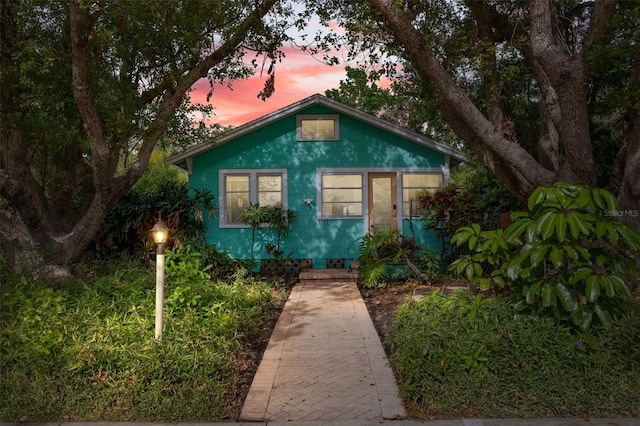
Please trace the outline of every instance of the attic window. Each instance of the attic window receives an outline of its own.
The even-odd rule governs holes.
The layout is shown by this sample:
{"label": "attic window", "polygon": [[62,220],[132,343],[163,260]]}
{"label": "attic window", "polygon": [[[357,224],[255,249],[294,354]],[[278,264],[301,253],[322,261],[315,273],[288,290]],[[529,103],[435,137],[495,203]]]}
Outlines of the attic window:
{"label": "attic window", "polygon": [[339,117],[336,113],[335,115],[297,115],[297,141],[337,141],[339,138]]}

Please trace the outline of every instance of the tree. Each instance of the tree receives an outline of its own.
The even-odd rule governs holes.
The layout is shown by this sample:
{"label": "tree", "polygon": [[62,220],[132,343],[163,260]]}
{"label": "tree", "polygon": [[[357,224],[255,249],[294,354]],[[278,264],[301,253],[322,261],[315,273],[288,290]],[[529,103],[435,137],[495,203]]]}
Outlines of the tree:
{"label": "tree", "polygon": [[[41,261],[60,270],[78,259],[96,234],[108,212],[142,175],[156,144],[164,135],[185,128],[178,118],[187,116],[190,89],[197,80],[228,81],[249,75],[257,65],[258,55],[265,54],[274,64],[279,57],[278,48],[285,39],[286,19],[290,11],[277,0],[170,0],[159,2],[141,2],[124,0],[51,2],[6,0],[1,5],[1,44],[2,147],[0,153],[0,202],[1,240],[6,255],[34,264]],[[273,66],[261,97],[269,96],[273,92]],[[251,65],[243,59],[248,52],[257,52]]]}
{"label": "tree", "polygon": [[380,69],[366,70],[362,68],[346,67],[346,80],[341,80],[339,88],[325,91],[325,95],[330,98],[399,125],[427,135],[434,139],[447,142],[453,146],[459,145],[459,140],[442,119],[433,101],[433,96],[427,92],[427,88],[416,83],[416,77],[407,62],[402,75],[395,74],[388,87],[383,87],[379,84],[381,77],[390,72]]}
{"label": "tree", "polygon": [[[523,202],[536,187],[560,181],[595,185],[600,169],[611,170],[608,186],[615,191],[625,220],[640,226],[640,91],[640,54],[637,48],[640,36],[637,30],[640,8],[637,2],[614,1],[590,2],[580,0],[480,1],[415,1],[369,0],[363,3],[337,0],[330,5],[338,20],[348,31],[348,42],[360,52],[369,52],[377,46],[385,53],[369,56],[376,57],[403,58],[410,62],[424,85],[433,88],[438,107],[447,123],[508,189]],[[515,64],[520,76],[531,75],[524,81],[531,90],[529,103],[538,106],[538,111],[528,109],[529,123],[537,123],[537,139],[527,137],[533,132],[514,121],[514,108],[508,106],[513,97],[522,97],[524,93],[514,93],[513,67],[508,63]],[[595,122],[603,117],[603,105],[608,112],[605,136],[597,139],[592,131]],[[603,151],[603,143],[615,159],[615,167],[601,163],[595,154]]]}

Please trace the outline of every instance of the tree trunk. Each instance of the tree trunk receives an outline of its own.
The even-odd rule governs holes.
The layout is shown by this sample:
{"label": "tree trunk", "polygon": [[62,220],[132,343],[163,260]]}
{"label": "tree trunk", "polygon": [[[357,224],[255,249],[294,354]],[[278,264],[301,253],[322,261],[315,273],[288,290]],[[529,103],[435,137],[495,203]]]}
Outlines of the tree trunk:
{"label": "tree trunk", "polygon": [[473,104],[468,95],[456,82],[446,70],[426,43],[424,37],[413,25],[407,16],[395,6],[395,2],[388,0],[369,0],[372,6],[384,20],[385,24],[392,32],[395,39],[402,45],[407,56],[415,66],[421,78],[434,86],[438,94],[438,105],[449,125],[487,165],[501,182],[519,199],[524,200],[537,186],[552,183],[555,177],[553,172],[541,166],[525,149],[505,137],[501,131]]}
{"label": "tree trunk", "polygon": [[[536,187],[560,181],[593,185],[596,177],[590,134],[587,88],[588,69],[585,57],[591,46],[606,42],[607,26],[616,11],[616,2],[595,2],[586,37],[578,53],[568,54],[558,32],[549,0],[529,0],[530,31],[526,31],[521,25],[514,26],[489,3],[470,0],[466,3],[477,18],[478,34],[488,43],[504,42],[513,44],[531,65],[541,92],[541,111],[542,129],[539,147],[541,151],[536,159],[517,143],[517,139],[503,131],[499,103],[495,89],[487,88],[487,95],[494,99],[486,99],[488,112],[487,117],[474,105],[469,96],[455,81],[439,61],[409,16],[405,14],[393,0],[368,0],[371,5],[404,53],[416,68],[421,78],[434,86],[438,95],[438,105],[447,123],[485,163],[503,185],[521,200],[525,200]],[[640,177],[637,139],[630,135],[627,150],[623,181],[620,191],[620,203],[628,208],[637,208]],[[491,61],[485,66],[485,84],[497,85]]]}
{"label": "tree trunk", "polygon": [[[635,226],[640,229],[640,108],[636,104],[628,109],[624,135],[625,137],[623,148],[620,153],[618,163],[622,165],[619,171],[621,178],[620,188],[618,194],[618,200],[622,219]],[[632,76],[629,88],[637,93],[640,89],[640,54],[634,58]]]}
{"label": "tree trunk", "polygon": [[[168,119],[173,116],[183,100],[185,94],[196,81],[207,76],[208,71],[233,56],[256,25],[262,25],[262,19],[278,0],[267,0],[257,3],[254,11],[237,25],[235,32],[206,56],[200,58],[200,52],[193,52],[194,58],[187,69],[181,71],[179,80],[168,73],[160,83],[139,95],[150,106],[157,106],[158,112],[142,135],[105,134],[109,129],[95,104],[91,76],[100,66],[100,52],[93,52],[91,43],[94,19],[79,0],[70,0],[68,11],[69,33],[71,37],[71,82],[75,104],[83,124],[86,138],[91,144],[91,158],[85,158],[75,149],[72,157],[78,160],[76,167],[69,166],[67,185],[82,179],[89,190],[77,216],[69,217],[60,203],[53,199],[43,183],[34,178],[27,156],[28,145],[20,118],[21,98],[18,66],[13,63],[17,49],[14,36],[16,28],[15,2],[9,0],[3,4],[1,21],[2,43],[2,147],[0,153],[0,197],[8,201],[13,211],[5,209],[0,215],[3,224],[0,230],[0,244],[15,268],[25,267],[34,271],[39,264],[47,266],[50,271],[64,273],[70,264],[79,260],[95,236],[109,211],[143,174],[156,143],[168,128]],[[121,154],[121,146],[113,143],[116,138],[127,141],[135,136],[142,139],[136,158],[124,171],[116,172]],[[53,188],[58,201],[65,188]]]}

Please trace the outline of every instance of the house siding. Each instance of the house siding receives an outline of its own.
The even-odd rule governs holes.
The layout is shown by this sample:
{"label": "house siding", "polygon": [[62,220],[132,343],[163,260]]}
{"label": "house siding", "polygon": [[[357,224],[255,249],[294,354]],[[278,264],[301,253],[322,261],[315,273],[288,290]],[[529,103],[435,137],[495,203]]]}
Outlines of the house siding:
{"label": "house siding", "polygon": [[[311,141],[297,142],[296,137],[296,114],[336,114],[335,110],[316,105],[282,118],[252,132],[240,136],[232,141],[196,155],[193,159],[193,171],[188,182],[192,188],[211,190],[219,204],[220,190],[219,169],[286,169],[288,185],[288,208],[297,212],[298,218],[294,228],[281,247],[285,255],[292,251],[294,258],[313,259],[314,268],[324,268],[326,258],[357,258],[359,240],[365,233],[365,222],[362,217],[343,219],[319,219],[317,193],[317,169],[327,168],[332,169],[384,170],[393,169],[443,169],[446,163],[444,154],[416,143],[412,143],[400,137],[343,114],[339,116],[340,140],[324,142]],[[207,240],[236,258],[250,258],[252,229],[220,227],[220,217],[215,217],[207,222]],[[413,234],[421,245],[440,250],[440,246],[434,234],[423,230],[421,221],[413,220]],[[268,258],[264,250],[264,245],[275,240],[272,233],[267,229],[257,232],[254,254],[257,259]],[[409,219],[403,219],[401,229],[405,235],[412,235]],[[303,199],[314,199],[313,205],[309,206],[304,203]]]}

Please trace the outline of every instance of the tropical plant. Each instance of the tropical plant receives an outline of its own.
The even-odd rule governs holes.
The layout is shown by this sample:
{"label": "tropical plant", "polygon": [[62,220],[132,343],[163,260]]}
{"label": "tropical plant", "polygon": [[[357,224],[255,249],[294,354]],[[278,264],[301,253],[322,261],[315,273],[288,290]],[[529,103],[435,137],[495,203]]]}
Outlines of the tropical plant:
{"label": "tropical plant", "polygon": [[595,316],[605,327],[612,323],[612,315],[621,312],[625,298],[631,296],[630,283],[640,272],[637,262],[640,248],[640,233],[636,228],[616,219],[621,212],[615,196],[603,189],[556,182],[553,186],[537,188],[528,199],[529,212],[512,213],[513,222],[506,230],[482,231],[478,224],[460,228],[452,239],[452,244],[465,245],[472,251],[449,266],[457,276],[463,276],[483,289],[510,287],[516,311],[520,313],[547,313],[559,318],[568,319],[585,331],[590,327]]}
{"label": "tropical plant", "polygon": [[254,250],[256,234],[257,230],[264,228],[272,229],[275,233],[276,241],[276,245],[268,244],[265,248],[268,254],[272,256],[276,259],[282,259],[283,253],[280,249],[282,239],[288,236],[291,228],[297,219],[297,214],[294,210],[285,209],[281,203],[264,207],[259,205],[259,203],[251,203],[248,207],[244,208],[238,216],[239,220],[252,228],[251,253],[251,260],[254,261]]}
{"label": "tropical plant", "polygon": [[255,238],[257,230],[265,225],[268,219],[268,212],[265,208],[260,206],[259,203],[250,203],[249,206],[244,208],[238,216],[238,220],[239,220],[252,228],[252,233],[250,253],[250,258],[252,261],[255,259],[254,254]]}
{"label": "tropical plant", "polygon": [[523,205],[494,178],[486,167],[473,160],[470,164],[455,169],[449,185],[434,192],[424,191],[417,194],[419,205],[423,212],[421,219],[426,230],[434,230],[440,241],[442,248],[441,255],[443,260],[455,260],[456,253],[452,252],[451,248],[450,239],[460,227],[495,219],[502,213],[506,213],[521,207]]}
{"label": "tropical plant", "polygon": [[267,213],[267,219],[268,227],[276,233],[276,239],[277,241],[276,248],[278,252],[280,249],[282,239],[288,236],[298,217],[297,212],[289,209],[285,209],[281,203],[274,204],[276,205],[266,207]]}
{"label": "tropical plant", "polygon": [[[358,272],[360,281],[367,287],[383,287],[386,281],[393,279],[393,266],[406,265],[411,274],[419,278],[428,280],[439,272],[439,268],[435,270],[430,269],[422,270],[421,251],[414,239],[405,236],[396,228],[381,228],[374,233],[365,235],[360,243],[358,260],[359,264]],[[434,265],[427,254],[426,263],[430,267]]]}
{"label": "tropical plant", "polygon": [[468,198],[464,198],[459,195],[459,191],[456,185],[451,184],[434,192],[424,191],[417,193],[417,197],[420,207],[424,212],[421,218],[426,230],[433,230],[440,241],[442,249],[441,256],[443,261],[449,252],[449,241],[457,229],[461,227],[481,220],[481,215],[477,212],[471,209],[472,200]]}
{"label": "tropical plant", "polygon": [[[121,199],[110,211],[100,229],[95,241],[96,249],[104,253],[124,253],[132,254],[137,250],[144,248],[144,256],[151,246],[149,230],[160,217],[172,231],[171,235],[172,241],[180,242],[184,244],[191,244],[200,248],[206,247],[205,234],[205,217],[209,218],[215,214],[218,208],[213,204],[214,198],[208,189],[190,191],[187,183],[171,180],[159,182],[152,190],[146,185],[140,188],[136,187]],[[174,243],[170,242],[169,247]]]}

